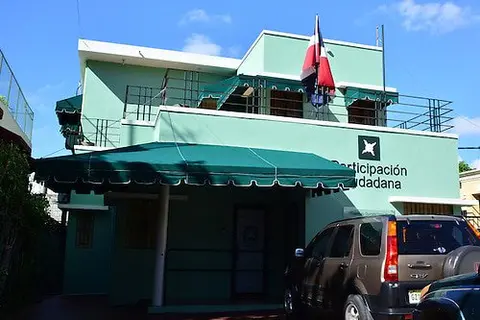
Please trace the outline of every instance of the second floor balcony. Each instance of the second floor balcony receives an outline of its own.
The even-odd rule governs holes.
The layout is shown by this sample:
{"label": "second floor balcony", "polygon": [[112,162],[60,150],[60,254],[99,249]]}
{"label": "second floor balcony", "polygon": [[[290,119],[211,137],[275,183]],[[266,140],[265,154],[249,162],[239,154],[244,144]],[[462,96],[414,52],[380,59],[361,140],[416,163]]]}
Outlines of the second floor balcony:
{"label": "second floor balcony", "polygon": [[0,127],[15,135],[20,137],[31,148],[31,144],[33,127],[34,113],[29,105],[13,72],[2,51],[0,49],[0,107],[2,115],[0,118]]}
{"label": "second floor balcony", "polygon": [[[122,120],[127,120],[131,123],[154,123],[159,115],[161,106],[174,106],[195,109],[207,109],[211,112],[221,111],[271,116],[296,119],[321,120],[341,124],[346,123],[369,127],[387,127],[419,131],[444,132],[452,128],[452,110],[450,101],[398,94],[395,89],[387,87],[385,91],[378,87],[344,83],[339,83],[337,92],[328,105],[321,107],[316,107],[307,101],[302,84],[298,81],[263,77],[242,76],[234,76],[218,82],[205,82],[194,80],[195,76],[186,76],[182,78],[164,77],[162,86],[154,87],[125,84],[123,100],[123,115],[116,109],[116,116],[98,117],[99,113],[93,114],[96,110],[104,110],[98,105],[82,106],[82,95],[59,101],[57,107],[62,134],[66,137],[66,147],[73,150],[75,144],[102,147],[119,147],[126,144],[121,142],[122,130]],[[139,126],[135,130],[143,130]]]}
{"label": "second floor balcony", "polygon": [[161,105],[248,113],[356,124],[436,132],[444,132],[452,128],[452,102],[433,98],[421,97],[399,94],[395,89],[355,84],[339,83],[337,92],[328,105],[318,107],[307,101],[302,84],[298,81],[263,77],[258,77],[240,75],[228,78],[219,82],[212,83],[168,77],[164,79],[162,87],[145,87],[134,85],[127,85],[125,90],[124,109],[124,119],[148,121],[153,121]]}

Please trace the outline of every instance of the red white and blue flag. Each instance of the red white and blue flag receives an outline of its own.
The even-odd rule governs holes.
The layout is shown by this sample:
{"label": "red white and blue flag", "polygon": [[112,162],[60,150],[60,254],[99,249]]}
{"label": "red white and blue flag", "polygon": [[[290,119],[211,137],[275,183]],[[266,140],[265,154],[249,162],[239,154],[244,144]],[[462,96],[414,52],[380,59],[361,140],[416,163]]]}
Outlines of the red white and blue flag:
{"label": "red white and blue flag", "polygon": [[314,94],[317,88],[322,92],[333,94],[335,90],[335,85],[323,40],[320,30],[319,23],[319,18],[317,14],[314,33],[310,40],[307,50],[301,74],[301,80],[305,87],[310,101],[311,94]]}

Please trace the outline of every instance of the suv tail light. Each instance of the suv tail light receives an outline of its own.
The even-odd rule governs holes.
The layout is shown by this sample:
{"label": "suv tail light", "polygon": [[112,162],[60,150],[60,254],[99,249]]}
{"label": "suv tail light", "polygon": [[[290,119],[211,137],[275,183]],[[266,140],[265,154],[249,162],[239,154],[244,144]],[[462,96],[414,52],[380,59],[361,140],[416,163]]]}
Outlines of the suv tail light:
{"label": "suv tail light", "polygon": [[386,258],[384,270],[384,277],[385,281],[394,282],[398,281],[398,256],[397,233],[397,229],[395,221],[388,221],[388,225],[386,249]]}

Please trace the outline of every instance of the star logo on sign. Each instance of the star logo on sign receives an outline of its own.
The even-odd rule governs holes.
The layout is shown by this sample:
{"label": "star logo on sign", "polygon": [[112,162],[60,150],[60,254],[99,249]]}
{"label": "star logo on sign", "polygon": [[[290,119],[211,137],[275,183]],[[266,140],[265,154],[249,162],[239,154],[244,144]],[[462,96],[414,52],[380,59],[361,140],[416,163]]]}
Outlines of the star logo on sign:
{"label": "star logo on sign", "polygon": [[365,146],[364,147],[364,151],[363,149],[362,154],[369,153],[373,156],[375,156],[375,153],[374,148],[376,144],[376,142],[372,143],[370,143],[366,140],[363,140]]}

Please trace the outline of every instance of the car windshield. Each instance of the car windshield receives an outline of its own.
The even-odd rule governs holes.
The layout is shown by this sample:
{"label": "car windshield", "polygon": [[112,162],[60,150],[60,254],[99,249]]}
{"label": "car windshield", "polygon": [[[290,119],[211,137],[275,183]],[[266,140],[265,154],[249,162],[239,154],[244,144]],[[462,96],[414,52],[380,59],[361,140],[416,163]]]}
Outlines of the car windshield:
{"label": "car windshield", "polygon": [[397,221],[398,243],[398,250],[399,254],[428,254],[432,255],[439,254],[446,254],[462,246],[469,245],[480,245],[479,240],[465,222],[461,221],[458,222],[454,221]]}

